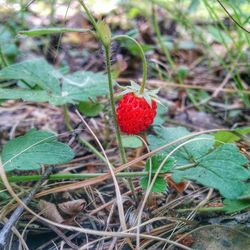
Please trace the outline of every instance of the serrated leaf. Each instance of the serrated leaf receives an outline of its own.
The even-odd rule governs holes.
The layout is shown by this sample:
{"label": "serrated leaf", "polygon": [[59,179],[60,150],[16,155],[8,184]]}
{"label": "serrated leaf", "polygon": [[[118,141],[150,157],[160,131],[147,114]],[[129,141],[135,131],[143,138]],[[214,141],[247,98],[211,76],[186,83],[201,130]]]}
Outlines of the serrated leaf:
{"label": "serrated leaf", "polygon": [[64,163],[69,161],[74,158],[74,153],[71,148],[67,145],[63,143],[57,141],[55,135],[49,132],[45,131],[39,131],[32,129],[22,136],[16,138],[10,141],[3,146],[2,156],[3,164],[5,171],[18,170],[32,170],[39,169],[41,164],[47,164],[45,165],[54,164],[59,164]]}
{"label": "serrated leaf", "polygon": [[86,101],[90,98],[91,98],[95,99],[96,97],[101,96],[108,94],[108,92],[107,77],[102,73],[96,73],[88,71],[82,71],[80,72],[76,72],[71,75],[64,77],[63,79],[62,96],[67,99],[69,100],[80,101]]}
{"label": "serrated leaf", "polygon": [[243,210],[249,209],[250,207],[250,183],[246,183],[247,187],[243,194],[236,200],[225,199],[223,202],[224,204],[224,211],[227,213],[232,213],[239,212]]}
{"label": "serrated leaf", "polygon": [[60,93],[60,85],[59,80],[55,77],[54,72],[54,68],[43,59],[34,59],[32,60],[28,60],[20,63],[14,64],[4,68],[0,71],[0,80],[23,80],[29,83],[30,82],[39,86],[43,89],[58,94]]}
{"label": "serrated leaf", "polygon": [[[56,70],[43,59],[34,59],[36,60],[31,60],[9,66],[0,71],[0,80],[24,80],[32,86],[38,85],[43,90],[33,90],[26,88],[11,88],[13,89],[4,88],[0,89],[0,99],[6,100],[9,99],[21,99],[26,101],[43,102],[48,102],[54,105],[62,105],[68,103],[74,103],[82,101],[88,101],[89,98],[95,99],[96,97],[106,95],[108,92],[107,77],[102,73],[96,73],[87,71],[83,72],[76,72],[70,75],[65,76]],[[62,86],[61,88],[59,82],[60,82]]]}
{"label": "serrated leaf", "polygon": [[[167,189],[167,184],[163,177],[157,177],[153,186],[151,190],[151,192],[165,192]],[[140,183],[141,187],[145,190],[147,189],[148,185],[148,177],[142,177]]]}
{"label": "serrated leaf", "polygon": [[[164,154],[158,154],[151,157],[152,167],[152,173],[156,173],[159,167],[165,158],[167,156]],[[161,169],[160,173],[166,173],[171,169],[173,168],[175,163],[175,159],[172,157],[170,157],[165,163]],[[148,159],[146,163],[146,171],[150,172],[150,159]]]}
{"label": "serrated leaf", "polygon": [[129,148],[135,148],[142,147],[143,145],[142,141],[137,137],[135,136],[126,135],[122,135],[122,143],[124,147]]}
{"label": "serrated leaf", "polygon": [[25,101],[46,102],[49,101],[49,97],[47,91],[43,90],[39,90],[21,89],[16,89],[4,88],[0,88],[0,99],[6,100],[11,99],[15,99],[13,100],[20,99],[21,99]]}
{"label": "serrated leaf", "polygon": [[[202,135],[194,138],[205,138],[206,140],[193,141],[180,148],[172,155],[176,160],[177,167],[172,170],[172,177],[176,182],[180,182],[183,180],[193,180],[203,185],[217,189],[225,197],[231,199],[237,198],[243,194],[246,188],[244,181],[250,176],[250,171],[243,166],[248,162],[244,155],[240,153],[239,149],[234,144],[225,144],[214,149],[213,144],[212,136],[208,135]],[[184,136],[188,135],[190,133],[184,128],[179,127],[177,128],[156,128],[155,130],[157,135],[148,136],[148,141],[152,150],[159,147]],[[168,153],[185,140],[172,146],[162,152]],[[178,166],[182,166],[182,169],[178,169]]]}
{"label": "serrated leaf", "polygon": [[232,131],[220,131],[214,134],[215,139],[219,141],[218,144],[221,142],[230,143],[235,142],[240,140],[242,135],[250,134],[250,127],[246,127],[248,128],[242,128],[236,129]]}
{"label": "serrated leaf", "polygon": [[197,162],[195,166],[191,168],[182,170],[174,169],[172,177],[177,183],[185,179],[193,180],[203,185],[217,189],[225,198],[232,199],[236,199],[245,192],[246,186],[244,182],[250,175],[249,171],[243,166],[248,162],[245,156],[241,154],[239,150],[235,145],[231,144],[224,144],[200,158]]}
{"label": "serrated leaf", "polygon": [[164,119],[166,115],[167,109],[168,108],[162,105],[157,105],[156,116],[154,120],[153,126],[154,124],[154,126],[158,125],[162,125],[165,121],[165,119]]}
{"label": "serrated leaf", "polygon": [[[176,160],[176,165],[183,165],[193,163],[195,163],[197,159],[201,157],[207,153],[213,148],[214,141],[213,140],[213,136],[209,135],[201,135],[194,138],[204,138],[204,140],[200,140],[191,142],[187,144],[182,147],[172,155]],[[154,130],[156,133],[156,135],[149,135],[147,138],[151,151],[152,150],[178,139],[191,133],[185,128],[181,127],[171,128],[155,127]],[[163,152],[167,153],[171,152],[174,148],[187,140],[183,140],[176,144],[165,149]]]}
{"label": "serrated leaf", "polygon": [[42,102],[48,102],[52,104],[53,105],[62,105],[69,102],[69,103],[73,101],[64,98],[60,95],[51,94],[47,91],[43,90],[33,90],[25,88],[18,88],[14,89],[6,88],[0,88],[0,99],[4,100],[8,100],[12,99],[15,100],[22,99],[23,101]]}
{"label": "serrated leaf", "polygon": [[98,116],[101,111],[102,111],[104,107],[103,105],[99,103],[95,103],[88,101],[83,101],[82,103],[81,101],[78,107],[80,112],[89,117],[93,117]]}

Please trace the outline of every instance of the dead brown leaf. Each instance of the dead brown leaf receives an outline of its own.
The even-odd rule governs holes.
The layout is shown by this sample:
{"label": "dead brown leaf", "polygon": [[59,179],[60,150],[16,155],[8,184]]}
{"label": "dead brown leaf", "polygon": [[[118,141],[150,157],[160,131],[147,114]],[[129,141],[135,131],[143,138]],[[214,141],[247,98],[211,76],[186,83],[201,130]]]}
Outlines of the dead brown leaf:
{"label": "dead brown leaf", "polygon": [[166,175],[165,175],[164,179],[166,180],[170,188],[172,188],[176,190],[177,192],[182,193],[185,189],[187,185],[187,183],[185,182],[175,183],[171,177],[172,176],[168,174]]}
{"label": "dead brown leaf", "polygon": [[64,220],[58,210],[55,204],[48,202],[44,200],[40,200],[39,203],[40,210],[42,211],[43,216],[53,221],[58,223],[62,223]]}
{"label": "dead brown leaf", "polygon": [[84,199],[79,199],[77,200],[69,201],[58,204],[58,208],[64,213],[71,216],[75,216],[76,215],[83,210],[84,207],[86,202]]}

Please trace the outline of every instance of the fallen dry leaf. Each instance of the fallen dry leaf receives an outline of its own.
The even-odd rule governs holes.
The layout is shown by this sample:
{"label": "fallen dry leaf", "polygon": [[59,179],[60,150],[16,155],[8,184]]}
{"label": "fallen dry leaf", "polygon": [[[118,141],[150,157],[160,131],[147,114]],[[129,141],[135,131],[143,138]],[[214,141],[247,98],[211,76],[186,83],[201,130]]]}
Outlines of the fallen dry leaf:
{"label": "fallen dry leaf", "polygon": [[64,220],[58,210],[55,204],[48,202],[44,200],[40,200],[39,203],[40,210],[42,211],[43,216],[49,219],[58,223],[62,223]]}
{"label": "fallen dry leaf", "polygon": [[185,182],[181,182],[177,184],[178,183],[174,182],[169,174],[168,174],[166,175],[165,175],[164,179],[166,180],[170,188],[174,188],[176,191],[180,193],[184,191],[187,185],[187,183]]}
{"label": "fallen dry leaf", "polygon": [[76,215],[83,210],[84,207],[86,202],[84,199],[79,199],[77,200],[69,201],[58,204],[58,208],[64,213],[68,215],[74,216]]}

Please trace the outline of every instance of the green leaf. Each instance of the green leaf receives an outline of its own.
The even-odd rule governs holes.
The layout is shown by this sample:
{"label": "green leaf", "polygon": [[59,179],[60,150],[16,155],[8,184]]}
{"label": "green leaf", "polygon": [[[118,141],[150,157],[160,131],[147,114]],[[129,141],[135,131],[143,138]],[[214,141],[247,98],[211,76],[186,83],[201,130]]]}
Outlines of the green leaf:
{"label": "green leaf", "polygon": [[[213,136],[209,135],[201,135],[192,138],[204,138],[204,140],[200,140],[191,142],[185,145],[178,150],[172,155],[176,160],[176,165],[183,165],[197,162],[195,161],[207,153],[213,148],[214,141]],[[158,127],[154,128],[156,135],[150,135],[146,138],[152,150],[178,139],[190,134],[188,130],[182,127],[172,128],[167,128]],[[173,145],[162,151],[169,154],[175,147],[188,140],[182,140],[182,141]]]}
{"label": "green leaf", "polygon": [[241,128],[230,131],[220,131],[214,134],[215,139],[219,141],[221,141],[216,144],[220,144],[220,142],[229,143],[235,142],[241,140],[242,136],[243,135],[250,134],[250,127],[246,127],[248,128]]}
{"label": "green leaf", "polygon": [[224,144],[200,158],[196,160],[196,166],[192,168],[182,170],[174,169],[172,177],[174,181],[179,182],[185,179],[193,180],[203,185],[217,189],[225,198],[231,199],[235,199],[244,193],[247,185],[243,181],[250,177],[250,172],[243,166],[248,162],[245,156],[241,154],[239,150],[235,145],[231,144]]}
{"label": "green leaf", "polygon": [[[217,189],[225,197],[231,199],[235,199],[242,195],[246,187],[244,182],[250,175],[250,171],[243,166],[248,162],[245,156],[241,154],[238,148],[232,144],[225,144],[214,149],[213,145],[214,141],[212,135],[201,135],[194,138],[205,138],[206,140],[193,141],[180,148],[172,155],[176,160],[176,167],[171,170],[174,181],[179,182],[185,179],[188,180],[192,180],[203,185]],[[189,132],[184,128],[179,127],[177,128],[155,128],[156,135],[152,135],[148,136],[148,140],[151,149],[155,149],[159,147],[189,134]],[[174,149],[183,142],[188,140],[184,140],[181,142],[177,143],[163,151],[164,153],[168,153]],[[183,167],[178,169],[178,166],[182,166]]]}
{"label": "green leaf", "polygon": [[142,141],[137,137],[135,136],[126,135],[122,135],[122,143],[124,147],[129,148],[135,148],[142,147],[143,145]]}
{"label": "green leaf", "polygon": [[20,63],[14,64],[2,69],[0,72],[0,80],[23,80],[27,82],[27,83],[31,82],[31,84],[35,84],[39,86],[43,89],[54,93],[55,94],[59,94],[60,92],[60,85],[59,81],[56,77],[54,68],[43,59],[35,59],[31,60],[28,60]]}
{"label": "green leaf", "polygon": [[[165,192],[167,189],[167,184],[163,177],[157,177],[153,186],[151,190],[151,192]],[[140,182],[141,186],[144,190],[146,190],[148,186],[148,177],[142,177]]]}
{"label": "green leaf", "polygon": [[[156,173],[159,167],[165,158],[167,156],[164,154],[158,154],[151,157],[152,167],[152,173]],[[175,163],[175,159],[172,157],[170,157],[165,163],[161,169],[160,173],[165,173],[169,172],[170,169],[172,169]],[[150,159],[148,159],[146,163],[146,171],[150,172]]]}
{"label": "green leaf", "polygon": [[167,107],[158,104],[157,106],[156,117],[155,117],[153,125],[155,126],[156,125],[162,125],[165,121],[166,114],[167,110]]}
{"label": "green leaf", "polygon": [[88,101],[89,97],[94,99],[99,96],[102,96],[108,94],[107,76],[102,73],[96,73],[88,71],[83,71],[81,72],[76,72],[71,75],[70,75],[63,77],[62,97],[66,99],[70,102],[75,101]]}
{"label": "green leaf", "polygon": [[104,106],[102,104],[90,102],[91,101],[82,101],[81,103],[80,101],[79,107],[78,105],[80,112],[89,117],[93,117],[98,116],[101,111],[103,110]]}
{"label": "green leaf", "polygon": [[[240,200],[248,200],[250,203],[250,183],[248,182],[247,181],[246,186],[247,186],[243,194],[239,197],[237,198]],[[250,174],[250,169],[249,172]]]}
{"label": "green leaf", "polygon": [[223,203],[224,203],[224,209],[226,213],[233,213],[238,212],[243,210],[248,209],[250,208],[250,202],[248,201],[237,200],[233,200],[225,199]]}
{"label": "green leaf", "polygon": [[223,202],[224,204],[224,210],[228,213],[232,213],[237,212],[250,208],[250,183],[246,183],[247,188],[246,189],[242,195],[236,200],[225,199]]}
{"label": "green leaf", "polygon": [[59,164],[67,162],[74,158],[74,154],[71,148],[67,145],[63,143],[57,141],[54,134],[46,131],[39,131],[32,129],[22,136],[16,138],[12,140],[5,144],[3,148],[2,155],[3,165],[6,171],[16,170],[34,170],[39,169],[41,164],[47,164],[45,165],[54,164]]}
{"label": "green leaf", "polygon": [[0,99],[6,100],[11,99],[15,99],[13,100],[20,99],[21,99],[25,101],[44,102],[50,101],[49,100],[50,98],[46,90],[39,90],[21,89],[14,89],[4,88],[0,88]]}
{"label": "green leaf", "polygon": [[[152,172],[151,181],[154,177],[155,172],[156,173],[163,160],[164,160],[166,156],[163,154],[158,154],[151,157],[152,168]],[[167,189],[167,184],[164,178],[160,176],[159,175],[156,179],[154,184],[151,190],[151,192],[165,192]],[[174,167],[175,162],[174,158],[170,157],[163,166],[160,171],[160,173],[164,173],[169,172],[170,169]],[[141,187],[144,189],[146,189],[148,185],[148,177],[142,177],[141,180]],[[148,173],[150,170],[150,159],[148,159],[146,163],[146,167],[145,168]]]}
{"label": "green leaf", "polygon": [[[9,99],[22,99],[26,101],[43,102],[48,102],[54,105],[62,105],[68,103],[74,103],[82,101],[88,101],[90,98],[95,99],[96,97],[108,94],[107,76],[102,73],[97,73],[85,71],[86,72],[76,72],[70,75],[64,76],[63,74],[56,70],[43,59],[34,59],[36,60],[31,60],[9,66],[0,71],[0,80],[23,80],[32,86],[38,85],[43,90],[33,90],[26,88],[11,88],[13,89],[4,88],[0,89],[0,99],[6,100]],[[61,83],[62,87],[58,84]]]}

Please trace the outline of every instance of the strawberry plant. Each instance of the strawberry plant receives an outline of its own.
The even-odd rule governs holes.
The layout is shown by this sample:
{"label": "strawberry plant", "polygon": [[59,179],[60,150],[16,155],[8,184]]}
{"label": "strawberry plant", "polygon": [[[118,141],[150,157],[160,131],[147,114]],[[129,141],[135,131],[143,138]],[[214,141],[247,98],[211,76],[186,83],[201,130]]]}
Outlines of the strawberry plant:
{"label": "strawberry plant", "polygon": [[[10,88],[0,88],[0,99],[21,99],[25,101],[42,102],[48,102],[54,105],[75,104],[80,103],[79,107],[91,115],[93,113],[87,101],[110,93],[111,106],[117,138],[123,163],[125,163],[125,153],[123,144],[129,147],[135,147],[135,137],[121,137],[120,132],[130,135],[137,135],[146,130],[153,124],[156,113],[158,99],[155,91],[145,89],[147,73],[147,65],[144,53],[139,43],[130,37],[123,35],[113,37],[109,28],[104,21],[96,22],[84,4],[82,3],[96,31],[96,35],[103,45],[106,56],[106,65],[108,76],[108,82],[109,92],[106,85],[106,75],[102,73],[80,72],[65,75],[42,59],[29,60],[3,68],[0,72],[0,80],[17,80],[20,87],[16,89]],[[151,173],[150,179],[145,176],[141,182],[143,188],[147,187],[152,177],[156,177],[151,191],[166,191],[167,185],[164,179],[157,174],[171,173],[173,179],[177,182],[185,180],[192,180],[209,187],[217,189],[225,198],[236,199],[244,193],[247,186],[245,182],[249,177],[250,172],[247,168],[247,160],[233,144],[222,143],[220,134],[229,132],[218,132],[215,138],[211,135],[200,135],[188,140],[183,140],[168,147],[159,155],[157,154],[147,161],[145,173]],[[143,60],[143,78],[141,86],[134,82],[121,93],[121,97],[115,110],[113,87],[114,82],[111,77],[109,52],[112,40],[125,40],[133,41]],[[55,142],[47,145],[46,138],[44,143],[42,135],[49,136],[47,132],[30,131],[24,136],[7,143],[3,149],[2,158],[6,171],[17,169],[25,170],[38,168],[39,164],[46,164],[61,163],[60,159],[56,159],[56,155],[50,159],[44,150],[41,154],[38,148],[61,145]],[[176,140],[187,137],[190,133],[185,128],[166,128],[154,126],[155,135],[148,135],[147,140],[151,150],[156,150],[161,147]],[[39,160],[45,157],[46,161],[30,163],[25,162],[26,156],[32,154],[33,149]],[[31,35],[50,34],[52,29],[36,30],[21,33]],[[10,161],[11,157],[20,154],[21,150],[26,144],[32,146],[29,150],[18,157]],[[63,161],[72,159],[72,154],[69,150]],[[36,145],[36,141],[41,139],[42,143]],[[61,155],[63,149],[58,149]],[[53,147],[48,152],[53,152]],[[170,153],[172,158],[167,158]],[[178,146],[182,147],[175,151]]]}
{"label": "strawberry plant", "polygon": [[[47,104],[63,110],[66,132],[57,135],[51,131],[32,129],[4,143],[1,152],[1,183],[18,202],[22,203],[16,193],[15,186],[8,183],[23,183],[42,180],[43,170],[51,166],[60,165],[67,168],[67,172],[60,171],[59,166],[54,173],[50,172],[46,178],[50,183],[69,179],[70,183],[62,183],[58,182],[56,187],[48,185],[46,189],[37,194],[37,198],[49,195],[54,198],[56,193],[74,191],[103,182],[112,177],[113,182],[112,187],[116,198],[111,210],[115,210],[117,205],[120,228],[116,228],[117,232],[105,230],[96,230],[68,225],[74,220],[64,221],[53,221],[52,225],[62,228],[105,237],[114,236],[115,238],[124,237],[124,242],[133,249],[135,243],[138,250],[141,246],[140,235],[148,221],[143,217],[146,205],[151,210],[152,201],[161,195],[167,197],[177,190],[176,197],[179,191],[184,196],[187,182],[216,194],[221,202],[221,206],[213,211],[232,213],[250,208],[249,197],[250,181],[249,155],[235,144],[250,133],[250,128],[234,129],[218,129],[193,132],[182,126],[173,126],[166,124],[165,115],[166,108],[164,98],[158,96],[159,89],[148,89],[147,83],[148,67],[145,51],[140,43],[133,37],[126,35],[113,35],[110,26],[103,20],[96,20],[84,2],[79,0],[92,27],[88,29],[50,28],[43,28],[21,31],[20,34],[32,37],[67,32],[88,32],[100,43],[104,57],[105,72],[79,71],[73,73],[64,71],[51,65],[43,58],[27,60],[9,65],[4,63],[0,73],[0,80],[8,84],[0,88],[0,99],[3,103],[8,100]],[[134,55],[138,55],[142,61],[142,79],[137,82],[132,80],[124,85],[118,84],[118,80],[113,77],[111,62],[111,49],[114,42],[129,43]],[[75,172],[70,170],[67,164],[72,164],[76,159],[88,159],[88,155],[81,156],[78,142],[97,157],[107,169],[94,172],[84,172],[83,167],[77,167]],[[153,4],[153,25],[162,49],[172,68],[177,69],[162,41],[155,14],[155,7]],[[131,216],[127,208],[121,192],[121,184],[125,187],[131,207],[136,211],[135,215],[136,219],[126,218],[124,209]],[[109,158],[108,149],[113,142],[111,137],[115,132],[114,160]],[[25,209],[44,222],[49,223],[50,221],[32,211],[24,204]],[[92,129],[89,121],[98,129],[105,131],[104,135],[99,133],[100,139]],[[69,144],[61,141],[61,135],[73,135]],[[188,248],[176,242],[164,239],[166,243],[175,244],[179,247]],[[81,136],[82,129],[87,131],[93,136]],[[184,183],[183,189],[173,190],[172,186],[177,186]],[[211,209],[204,207],[207,201],[199,207],[194,210]],[[132,167],[137,164],[140,171],[135,171]],[[9,195],[3,190],[5,199],[10,199]],[[98,120],[100,112],[104,116],[102,121]],[[75,125],[75,120],[81,121],[81,126]],[[107,199],[100,196],[104,206]],[[185,208],[180,212],[193,210],[191,208]],[[178,80],[186,80],[186,75]],[[85,166],[91,165],[87,160]],[[69,112],[74,112],[74,118]],[[151,236],[141,234],[146,238]],[[94,167],[99,166],[94,162]],[[136,242],[131,240],[136,237]],[[106,124],[102,123],[105,118]],[[81,114],[89,118],[84,118]],[[73,142],[77,141],[76,146]],[[93,198],[92,203],[96,202]]]}

